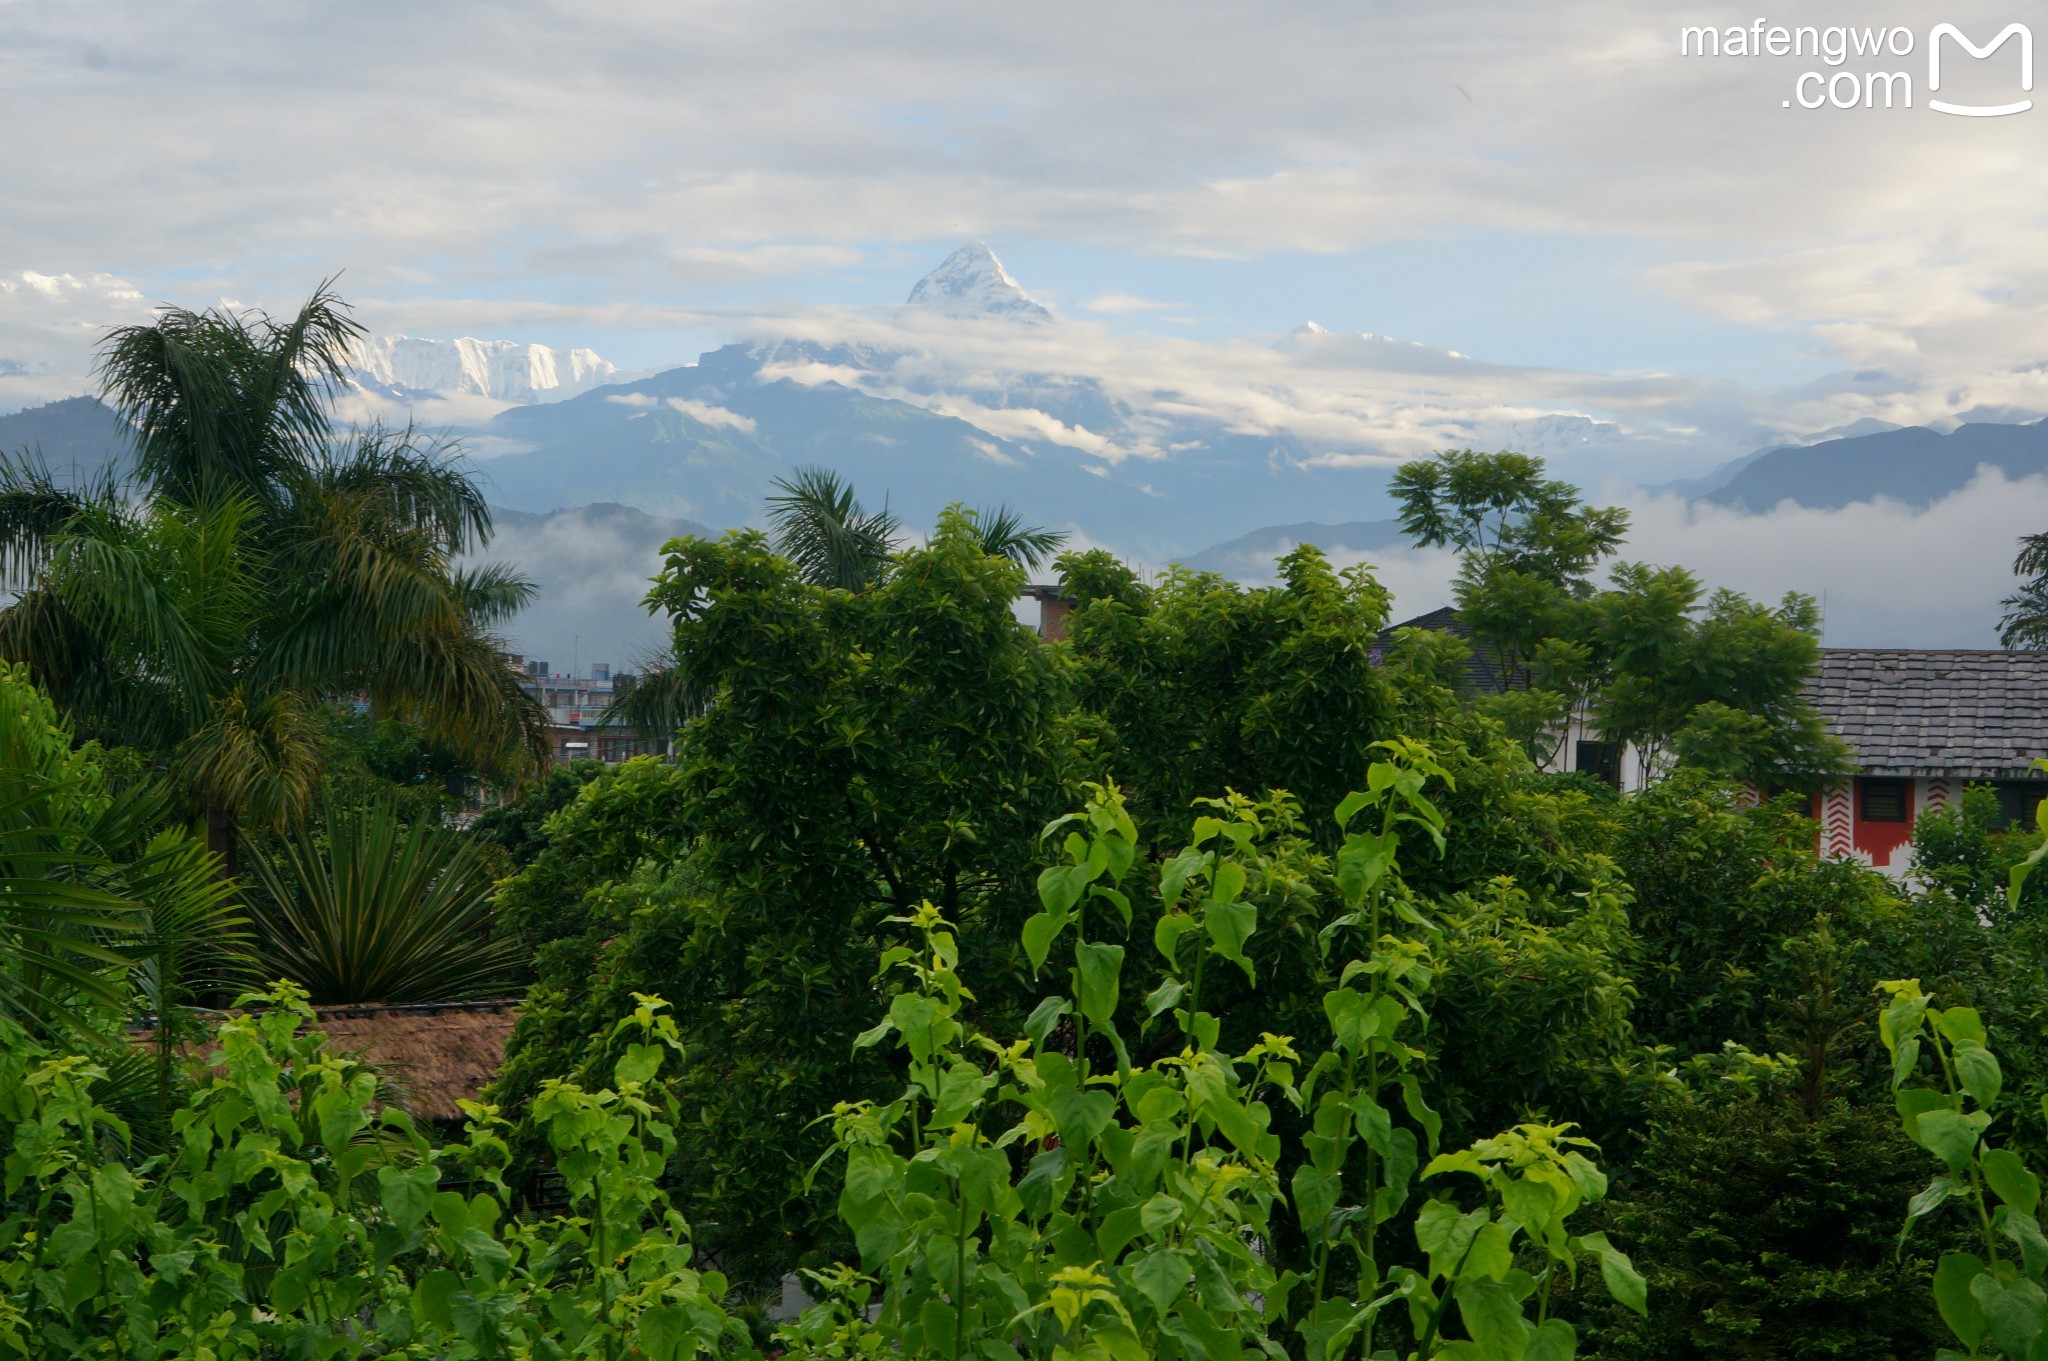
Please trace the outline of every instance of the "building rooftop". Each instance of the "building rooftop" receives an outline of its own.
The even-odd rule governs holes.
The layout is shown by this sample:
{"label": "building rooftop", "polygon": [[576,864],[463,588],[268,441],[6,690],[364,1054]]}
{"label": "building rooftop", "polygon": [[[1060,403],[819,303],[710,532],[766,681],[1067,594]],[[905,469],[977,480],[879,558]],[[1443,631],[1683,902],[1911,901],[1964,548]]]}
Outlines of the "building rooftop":
{"label": "building rooftop", "polygon": [[1496,649],[1489,644],[1474,638],[1471,630],[1459,617],[1455,607],[1444,606],[1424,614],[1392,624],[1380,632],[1373,650],[1375,663],[1383,658],[1385,649],[1392,644],[1397,631],[1410,628],[1450,634],[1463,640],[1471,651],[1463,668],[1466,688],[1481,694],[1499,694],[1510,688],[1507,672]]}
{"label": "building rooftop", "polygon": [[1851,747],[1855,765],[1866,774],[1902,776],[1945,776],[1985,780],[2029,776],[2034,758],[2048,755],[2048,651],[1872,649],[1826,649],[1806,692],[1833,732]]}

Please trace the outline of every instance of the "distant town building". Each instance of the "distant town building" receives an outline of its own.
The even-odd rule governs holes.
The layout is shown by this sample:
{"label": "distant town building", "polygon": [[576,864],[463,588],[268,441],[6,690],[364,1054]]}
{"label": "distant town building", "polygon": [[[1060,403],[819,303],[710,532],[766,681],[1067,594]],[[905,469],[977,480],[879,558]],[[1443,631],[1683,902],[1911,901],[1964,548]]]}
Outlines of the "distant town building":
{"label": "distant town building", "polygon": [[613,763],[658,751],[660,746],[636,731],[603,720],[613,704],[629,692],[638,679],[634,672],[614,672],[608,663],[591,663],[589,675],[577,677],[551,671],[548,661],[506,653],[506,661],[519,674],[521,687],[547,710],[552,734],[551,758],[557,765],[588,758]]}
{"label": "distant town building", "polygon": [[1913,822],[1922,812],[1952,806],[1973,783],[1989,786],[1998,797],[2002,824],[2032,828],[2038,803],[2048,792],[2048,780],[2032,767],[2034,759],[2048,754],[2048,652],[1990,650],[1826,649],[1807,693],[1833,733],[1850,746],[1856,775],[1827,789],[1815,802],[1824,854],[1859,860],[1896,877],[1911,870]]}
{"label": "distant town building", "polygon": [[[1855,774],[1828,787],[1812,801],[1823,855],[1860,861],[1895,878],[1911,872],[1913,824],[1922,812],[1953,806],[1971,784],[1988,786],[1998,798],[2000,825],[2033,828],[2038,804],[2048,793],[2048,779],[2031,764],[2048,753],[2048,652],[1994,650],[1824,649],[1805,693],[1832,733],[1848,745]],[[1548,768],[1591,775],[1617,788],[1639,788],[1646,778],[1636,748],[1602,740],[1583,714],[1574,716]],[[1400,627],[1452,633],[1474,644],[1465,669],[1465,685],[1479,693],[1500,693],[1511,684],[1494,655],[1447,606],[1384,630],[1373,650],[1378,661]]]}
{"label": "distant town building", "polygon": [[1062,588],[1056,584],[1033,584],[1024,587],[1021,598],[1035,599],[1039,605],[1038,634],[1047,641],[1060,641],[1067,636],[1068,622],[1074,604],[1073,600],[1062,593]]}

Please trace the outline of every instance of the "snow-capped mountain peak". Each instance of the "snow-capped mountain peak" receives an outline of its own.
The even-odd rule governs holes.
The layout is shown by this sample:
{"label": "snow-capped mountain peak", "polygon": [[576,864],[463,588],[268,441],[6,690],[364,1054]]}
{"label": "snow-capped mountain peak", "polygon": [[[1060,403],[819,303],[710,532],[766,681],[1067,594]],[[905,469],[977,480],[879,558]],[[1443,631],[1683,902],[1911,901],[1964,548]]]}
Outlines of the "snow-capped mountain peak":
{"label": "snow-capped mountain peak", "polygon": [[916,284],[907,300],[909,304],[928,307],[954,315],[973,316],[999,316],[1012,319],[1049,320],[1051,312],[1027,294],[1009,274],[985,242],[973,241],[962,246]]}
{"label": "snow-capped mountain peak", "polygon": [[471,394],[522,404],[571,397],[607,382],[617,373],[616,367],[587,348],[557,350],[543,345],[470,338],[435,340],[395,335],[365,338],[358,346],[354,361],[357,377],[368,384],[428,392]]}

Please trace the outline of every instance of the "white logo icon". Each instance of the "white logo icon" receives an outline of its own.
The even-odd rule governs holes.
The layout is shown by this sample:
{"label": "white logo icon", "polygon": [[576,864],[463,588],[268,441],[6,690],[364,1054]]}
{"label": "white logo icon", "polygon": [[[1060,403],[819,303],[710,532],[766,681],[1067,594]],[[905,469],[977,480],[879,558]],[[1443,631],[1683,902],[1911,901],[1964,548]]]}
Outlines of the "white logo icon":
{"label": "white logo icon", "polygon": [[[2021,90],[2032,90],[2032,34],[2025,25],[2015,22],[2000,31],[1992,41],[1982,46],[1975,44],[1952,24],[1944,23],[1934,28],[1929,35],[1929,91],[1939,90],[1941,77],[1941,41],[1944,36],[1951,37],[1973,57],[1981,59],[1988,57],[2016,35],[2019,39]],[[2030,99],[1997,106],[1959,105],[1930,98],[1928,107],[1945,113],[1975,117],[1992,117],[2025,112],[2033,106]]]}

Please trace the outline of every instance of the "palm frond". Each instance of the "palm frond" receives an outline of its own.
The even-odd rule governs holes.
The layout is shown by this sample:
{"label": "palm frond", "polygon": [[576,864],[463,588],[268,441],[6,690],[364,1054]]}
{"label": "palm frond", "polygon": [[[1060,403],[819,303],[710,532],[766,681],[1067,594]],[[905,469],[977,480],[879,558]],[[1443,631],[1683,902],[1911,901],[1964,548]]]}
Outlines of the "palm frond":
{"label": "palm frond", "polygon": [[880,583],[895,549],[899,523],[886,507],[872,514],[864,510],[850,485],[829,469],[801,466],[788,477],[773,480],[781,494],[765,498],[774,548],[813,584],[859,592]]}
{"label": "palm frond", "polygon": [[92,475],[76,486],[61,486],[36,450],[23,450],[14,454],[0,452],[0,589],[25,590],[37,582],[46,565],[51,541],[87,507],[110,509],[121,502],[114,475],[104,470]]}
{"label": "palm frond", "polygon": [[540,586],[509,564],[485,564],[479,566],[456,569],[451,578],[464,615],[479,628],[495,628],[509,620],[538,597]]}
{"label": "palm frond", "polygon": [[227,495],[250,495],[268,508],[276,502],[276,483],[291,467],[303,465],[328,438],[327,398],[345,374],[352,349],[362,333],[328,283],[323,283],[294,318],[282,324],[257,311],[160,309],[155,323],[115,328],[103,340],[97,369],[102,396],[135,430],[138,475],[155,491],[192,505]]}
{"label": "palm frond", "polygon": [[177,754],[179,776],[205,806],[222,811],[235,820],[278,830],[302,819],[318,782],[319,762],[315,728],[299,694],[288,689],[254,696],[239,686],[218,701],[207,722],[182,743]]}
{"label": "palm frond", "polygon": [[600,718],[600,727],[628,729],[655,740],[672,740],[684,725],[705,711],[711,699],[705,688],[677,663],[671,653],[644,661],[631,687],[616,697]]}
{"label": "palm frond", "polygon": [[970,511],[984,553],[989,556],[1006,558],[1029,570],[1035,570],[1051,559],[1067,541],[1068,534],[1025,525],[1020,513],[1006,505]]}

